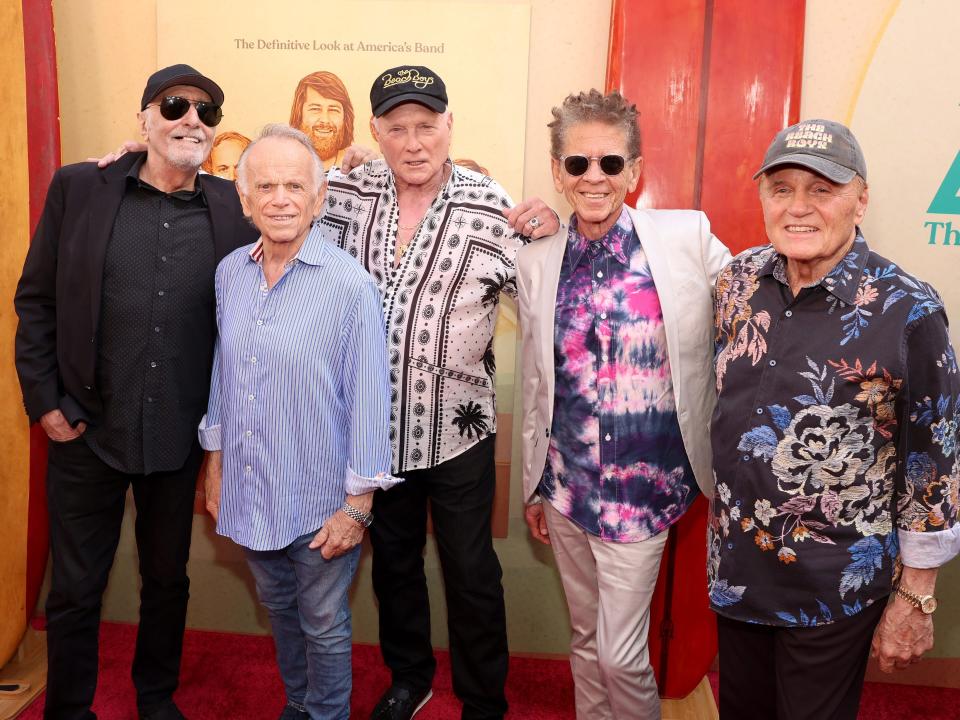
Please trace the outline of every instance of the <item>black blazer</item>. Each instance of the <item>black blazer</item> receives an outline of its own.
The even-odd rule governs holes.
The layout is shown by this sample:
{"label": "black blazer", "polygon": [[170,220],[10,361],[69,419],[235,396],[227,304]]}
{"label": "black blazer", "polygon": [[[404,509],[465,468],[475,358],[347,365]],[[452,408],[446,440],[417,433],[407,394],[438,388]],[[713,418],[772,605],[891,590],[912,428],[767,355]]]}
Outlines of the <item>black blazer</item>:
{"label": "black blazer", "polygon": [[[64,166],[56,172],[49,187],[44,209],[31,243],[13,303],[19,318],[15,344],[15,362],[29,419],[34,422],[49,411],[59,408],[72,425],[80,420],[97,421],[101,404],[95,382],[103,266],[107,247],[126,184],[126,175],[142,153],[128,153],[104,170],[89,162]],[[209,175],[198,176],[208,204],[217,262],[237,247],[255,241],[260,235],[244,218],[234,183]]]}

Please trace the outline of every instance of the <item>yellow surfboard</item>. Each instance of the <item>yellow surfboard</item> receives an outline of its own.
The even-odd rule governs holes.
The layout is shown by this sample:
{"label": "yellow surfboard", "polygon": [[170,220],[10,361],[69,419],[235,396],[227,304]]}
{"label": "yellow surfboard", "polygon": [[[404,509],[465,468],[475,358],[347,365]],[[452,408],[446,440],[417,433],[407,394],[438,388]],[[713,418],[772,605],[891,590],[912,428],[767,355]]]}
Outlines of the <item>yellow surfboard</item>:
{"label": "yellow surfboard", "polygon": [[48,555],[48,530],[44,484],[47,443],[40,428],[29,429],[13,362],[16,321],[12,300],[33,229],[40,214],[49,181],[60,160],[56,62],[51,2],[44,0],[0,3],[0,86],[0,170],[0,227],[4,228],[4,240],[0,245],[0,350],[0,454],[2,461],[0,492],[0,668],[10,660],[21,641],[36,603]]}

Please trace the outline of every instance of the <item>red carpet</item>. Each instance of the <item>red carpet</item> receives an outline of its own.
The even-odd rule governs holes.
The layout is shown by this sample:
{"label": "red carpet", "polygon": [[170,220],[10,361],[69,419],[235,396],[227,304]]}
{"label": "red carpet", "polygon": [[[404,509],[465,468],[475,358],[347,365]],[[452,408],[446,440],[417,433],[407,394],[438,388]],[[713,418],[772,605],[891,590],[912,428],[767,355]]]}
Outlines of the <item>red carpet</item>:
{"label": "red carpet", "polygon": [[[190,720],[274,720],[283,708],[283,690],[273,658],[272,638],[188,630],[185,640],[182,681],[175,699]],[[511,661],[507,692],[510,709],[508,717],[518,720],[574,720],[572,681],[567,661],[513,657]],[[956,720],[960,715],[960,690],[915,687],[867,682],[858,720]],[[134,626],[104,623],[101,633],[100,681],[94,707],[100,720],[136,720],[135,697],[129,674],[135,635]],[[378,647],[354,646],[354,683],[351,718],[366,719],[376,701],[389,682],[389,677],[381,662]],[[448,654],[438,652],[438,670],[434,685],[434,696],[416,720],[457,720],[460,707],[451,689]],[[42,716],[42,696],[20,716],[20,720],[40,720]]]}

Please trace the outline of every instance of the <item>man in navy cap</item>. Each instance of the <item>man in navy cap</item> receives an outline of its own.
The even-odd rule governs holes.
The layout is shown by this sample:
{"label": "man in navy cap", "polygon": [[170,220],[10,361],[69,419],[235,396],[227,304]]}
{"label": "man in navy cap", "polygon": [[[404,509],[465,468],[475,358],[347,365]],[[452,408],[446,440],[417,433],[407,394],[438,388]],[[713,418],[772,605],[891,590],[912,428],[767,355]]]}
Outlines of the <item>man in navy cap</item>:
{"label": "man in navy cap", "polygon": [[48,641],[48,683],[44,715],[47,720],[89,720],[97,681],[99,620],[102,598],[119,539],[127,489],[132,485],[137,514],[135,527],[141,579],[141,618],[132,670],[140,719],[173,720],[184,717],[171,699],[178,683],[189,583],[185,570],[190,545],[195,483],[202,456],[195,430],[206,406],[215,336],[214,272],[218,261],[238,246],[254,241],[258,233],[244,221],[234,183],[197,172],[209,152],[224,96],[217,84],[188,65],[173,65],[149,76],[137,115],[147,151],[127,154],[105,170],[87,162],[63,167],[54,175],[14,300],[19,321],[16,339],[16,363],[29,419],[40,423],[49,438],[47,483],[53,578],[46,606]]}
{"label": "man in navy cap", "polygon": [[491,178],[450,161],[452,119],[444,82],[430,67],[405,65],[382,72],[371,88],[371,130],[384,157],[347,173],[331,172],[325,213],[319,222],[329,236],[366,266],[383,296],[392,387],[391,432],[394,472],[407,480],[392,491],[375,493],[371,531],[373,584],[378,599],[381,649],[393,681],[372,713],[375,720],[409,720],[429,700],[436,663],[431,648],[430,613],[423,559],[428,503],[444,578],[454,690],[463,703],[464,720],[502,719],[507,707],[504,691],[508,660],[501,568],[491,540],[491,516],[495,485],[494,445],[496,432],[493,335],[500,292],[516,295],[515,252],[531,237],[551,234],[559,228],[557,216],[538,199],[515,206],[503,188]]}

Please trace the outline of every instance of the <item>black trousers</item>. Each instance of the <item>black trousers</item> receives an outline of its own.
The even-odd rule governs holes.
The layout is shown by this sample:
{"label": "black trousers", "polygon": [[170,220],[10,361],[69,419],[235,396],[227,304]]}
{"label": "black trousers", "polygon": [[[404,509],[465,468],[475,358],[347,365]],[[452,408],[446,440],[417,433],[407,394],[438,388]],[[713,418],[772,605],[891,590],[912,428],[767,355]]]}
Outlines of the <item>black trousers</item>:
{"label": "black trousers", "polygon": [[508,666],[508,656],[501,567],[492,545],[491,516],[495,485],[494,436],[489,436],[462,454],[435,467],[403,474],[405,482],[387,491],[376,491],[373,508],[374,522],[369,531],[373,551],[372,578],[379,605],[380,642],[384,660],[392,672],[394,684],[422,691],[431,687],[436,665],[431,645],[429,601],[423,560],[428,500],[444,579],[454,691],[463,703],[463,720],[502,718],[507,708],[504,690]]}
{"label": "black trousers", "polygon": [[788,628],[751,624],[718,616],[720,687],[720,720],[856,720],[872,637],[886,604],[886,600],[880,600],[855,615],[828,625],[799,628]]}
{"label": "black trousers", "polygon": [[52,564],[52,582],[46,605],[48,656],[48,679],[44,720],[87,720],[96,717],[90,710],[97,684],[99,627],[102,599],[119,540],[127,490],[132,484],[137,513],[135,526],[141,581],[140,621],[132,670],[139,709],[149,709],[169,701],[178,683],[189,586],[186,568],[190,545],[195,484],[203,453],[196,443],[182,469],[143,476],[122,473],[101,462],[82,438],[66,443],[49,442],[47,484]]}

